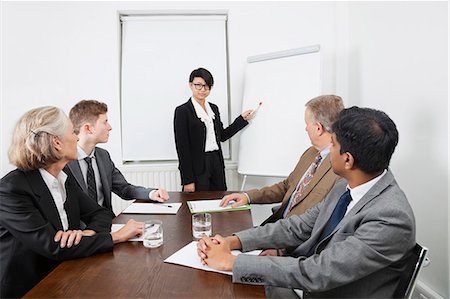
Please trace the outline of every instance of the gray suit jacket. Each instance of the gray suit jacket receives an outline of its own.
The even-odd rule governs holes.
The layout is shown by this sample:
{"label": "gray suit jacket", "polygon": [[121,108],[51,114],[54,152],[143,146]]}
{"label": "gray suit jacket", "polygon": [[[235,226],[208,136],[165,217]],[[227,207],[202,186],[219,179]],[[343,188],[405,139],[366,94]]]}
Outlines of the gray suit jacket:
{"label": "gray suit jacket", "polygon": [[267,285],[289,288],[302,289],[306,292],[305,297],[330,298],[391,298],[398,283],[398,278],[405,265],[404,261],[415,244],[415,222],[412,210],[403,192],[396,182],[390,170],[380,179],[346,215],[331,235],[318,244],[317,249],[311,256],[307,257],[309,251],[317,242],[340,197],[345,191],[347,183],[344,179],[337,182],[326,199],[300,216],[294,216],[274,223],[240,232],[236,234],[240,239],[244,251],[265,248],[290,248],[289,256],[277,257],[269,257],[238,255],[233,267],[233,282]]}
{"label": "gray suit jacket", "polygon": [[[112,212],[111,196],[111,192],[113,192],[124,200],[142,199],[149,199],[149,192],[154,189],[137,186],[128,183],[123,175],[115,166],[108,152],[102,148],[96,147],[95,150],[95,156],[101,179],[104,198],[104,206]],[[88,193],[86,184],[84,180],[78,160],[74,160],[67,164],[67,166],[74,175],[76,180],[83,190],[84,192]]]}

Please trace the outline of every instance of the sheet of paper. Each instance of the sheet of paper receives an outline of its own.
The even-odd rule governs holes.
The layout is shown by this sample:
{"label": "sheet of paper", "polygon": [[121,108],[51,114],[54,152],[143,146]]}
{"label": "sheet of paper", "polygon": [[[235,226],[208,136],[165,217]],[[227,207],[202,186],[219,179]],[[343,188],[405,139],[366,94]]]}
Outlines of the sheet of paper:
{"label": "sheet of paper", "polygon": [[220,207],[219,205],[221,201],[221,199],[213,199],[211,200],[206,200],[188,201],[187,203],[191,213],[210,212],[234,211],[247,210],[251,209],[249,204],[235,208],[232,208],[230,203],[228,206],[224,207]]}
{"label": "sheet of paper", "polygon": [[[193,241],[190,243],[166,259],[165,258],[164,262],[169,263],[176,264],[193,268],[230,275],[232,275],[232,271],[221,271],[213,269],[206,265],[203,266],[197,253],[197,241]],[[261,250],[257,250],[249,252],[243,253],[238,250],[232,250],[232,254],[236,256],[239,254],[243,254],[258,255],[261,253]]]}
{"label": "sheet of paper", "polygon": [[182,204],[183,203],[133,203],[125,209],[122,213],[129,214],[177,214],[178,211]]}
{"label": "sheet of paper", "polygon": [[[111,228],[111,232],[114,232],[119,230],[126,224],[112,224]],[[138,237],[127,240],[130,241],[143,241],[143,236]]]}

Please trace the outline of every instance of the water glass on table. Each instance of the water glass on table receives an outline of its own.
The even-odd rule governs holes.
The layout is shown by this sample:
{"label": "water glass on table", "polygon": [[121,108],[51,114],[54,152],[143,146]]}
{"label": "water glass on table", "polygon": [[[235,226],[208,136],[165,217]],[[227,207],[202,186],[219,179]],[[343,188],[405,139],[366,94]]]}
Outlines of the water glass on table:
{"label": "water glass on table", "polygon": [[201,239],[203,235],[205,235],[209,237],[212,236],[212,218],[210,213],[198,213],[192,215],[192,229],[193,237],[196,239]]}
{"label": "water glass on table", "polygon": [[158,220],[147,220],[144,224],[144,228],[143,245],[148,248],[156,248],[163,244],[163,230],[162,221]]}

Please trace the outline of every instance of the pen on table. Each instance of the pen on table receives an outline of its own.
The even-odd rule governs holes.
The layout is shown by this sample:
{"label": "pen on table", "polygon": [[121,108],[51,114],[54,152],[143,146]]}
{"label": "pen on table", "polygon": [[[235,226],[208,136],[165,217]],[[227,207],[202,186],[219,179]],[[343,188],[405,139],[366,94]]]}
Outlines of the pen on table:
{"label": "pen on table", "polygon": [[165,206],[171,208],[174,206],[167,204],[157,204],[160,205]]}

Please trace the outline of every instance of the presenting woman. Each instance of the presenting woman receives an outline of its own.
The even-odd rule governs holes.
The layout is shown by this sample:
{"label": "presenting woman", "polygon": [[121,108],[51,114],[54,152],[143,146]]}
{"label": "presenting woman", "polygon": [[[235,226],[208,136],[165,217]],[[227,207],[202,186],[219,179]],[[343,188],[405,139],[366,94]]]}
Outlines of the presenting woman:
{"label": "presenting woman", "polygon": [[179,162],[179,167],[184,192],[206,191],[221,191],[227,189],[225,180],[224,161],[220,143],[226,141],[247,125],[252,116],[252,110],[248,110],[244,112],[228,127],[224,129],[221,121],[218,107],[206,100],[214,83],[213,77],[209,71],[203,68],[199,68],[191,72],[189,79],[189,86],[192,92],[192,97],[185,103],[177,107],[175,111],[174,122],[175,141]]}
{"label": "presenting woman", "polygon": [[[122,242],[143,232],[143,223],[131,220],[119,231],[110,234],[112,214],[92,200],[81,190],[72,174],[62,171],[67,162],[77,158],[77,139],[71,121],[58,107],[42,107],[31,110],[21,117],[14,130],[12,143],[9,149],[9,159],[17,168],[3,177],[0,182],[0,293],[2,298],[21,297],[43,278],[63,260],[89,256],[95,253],[112,250],[114,243]],[[80,220],[86,225],[84,229],[80,229]]]}

